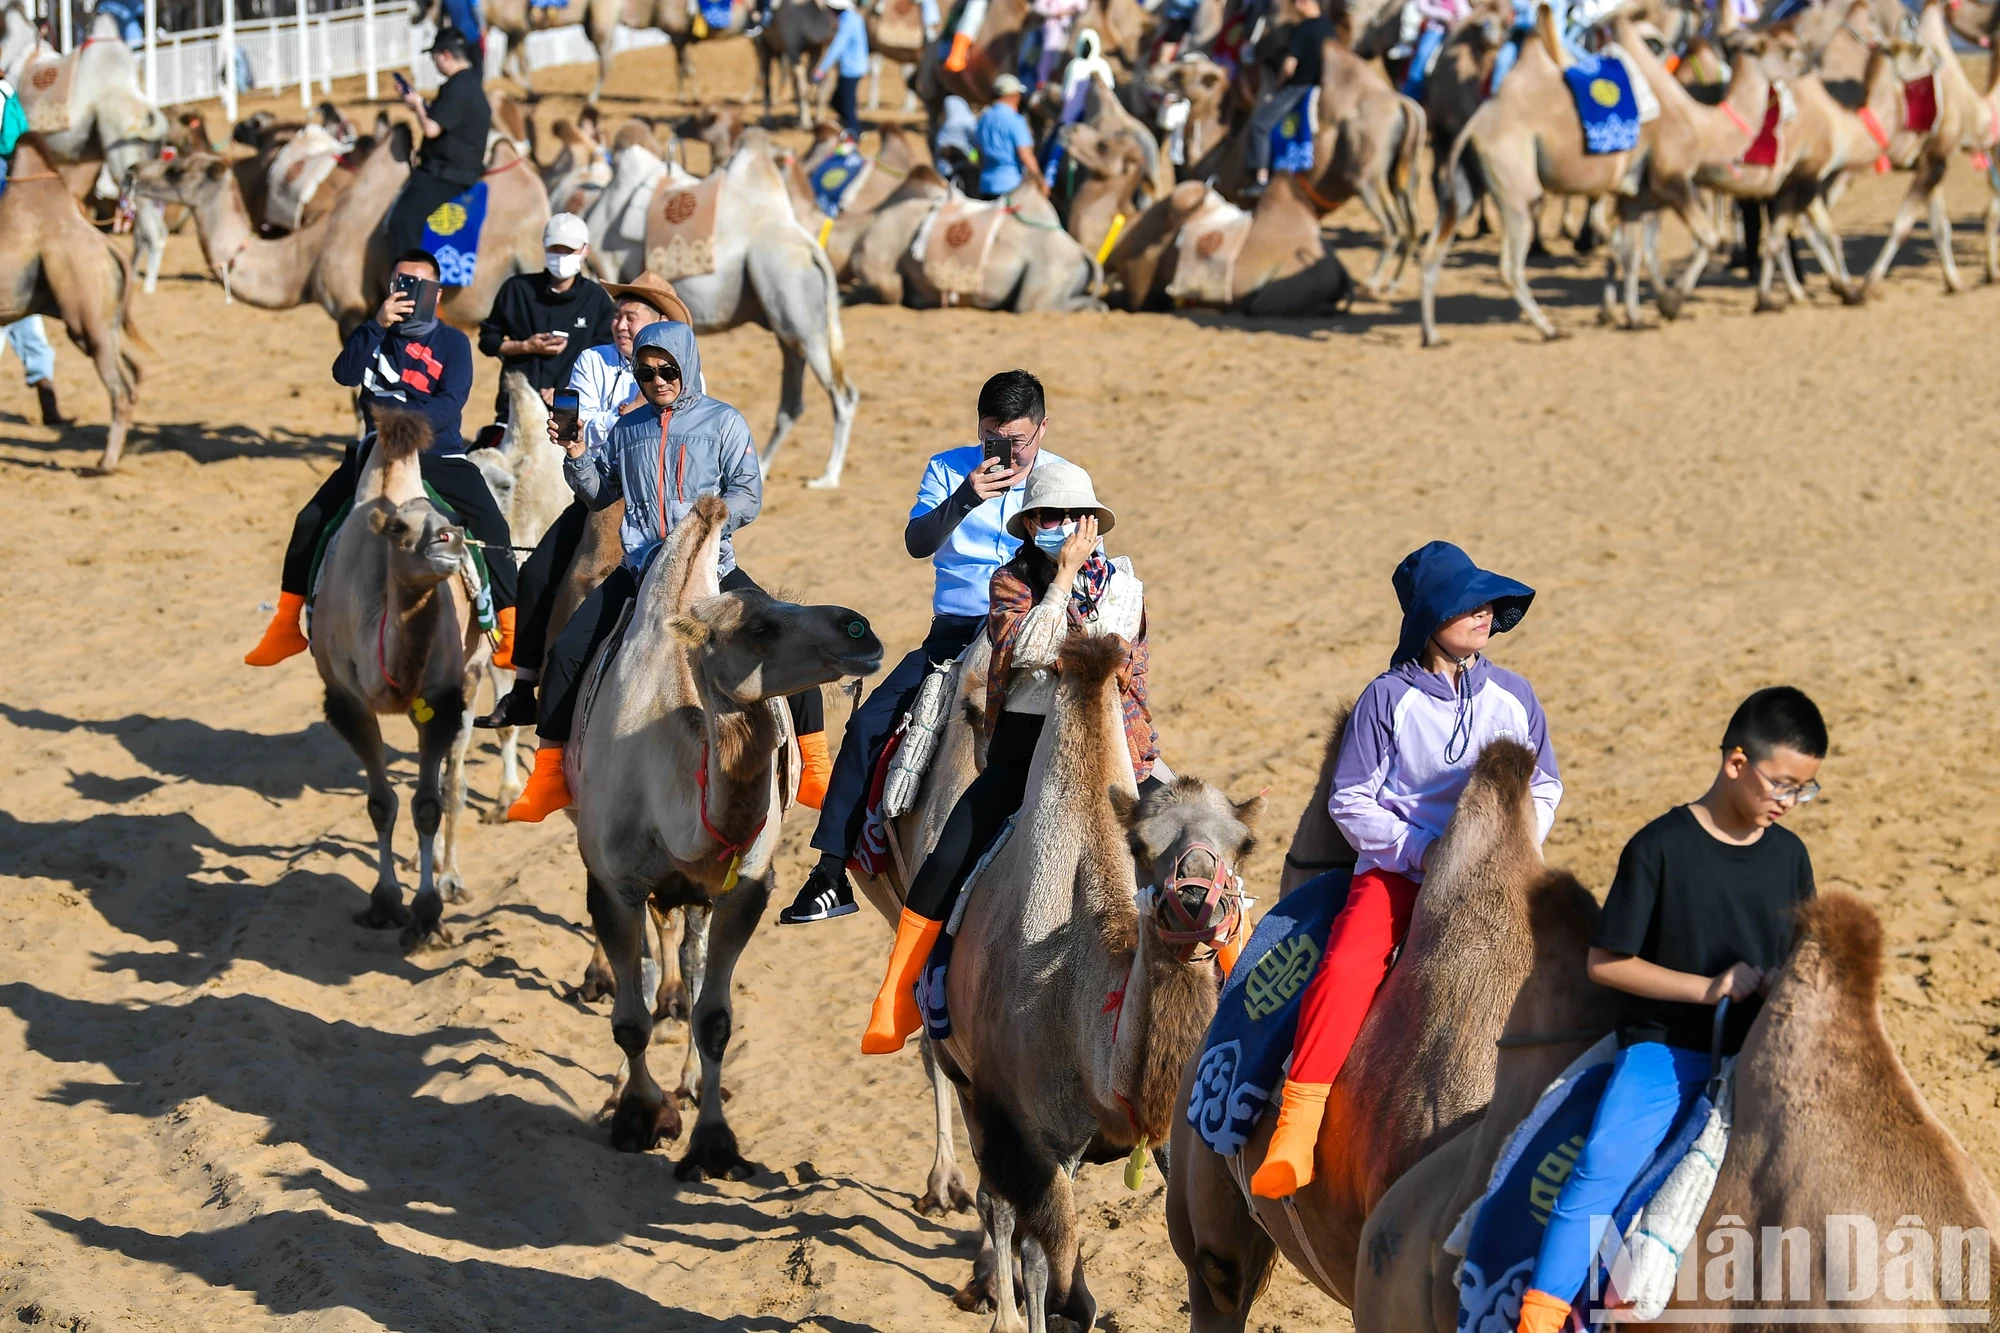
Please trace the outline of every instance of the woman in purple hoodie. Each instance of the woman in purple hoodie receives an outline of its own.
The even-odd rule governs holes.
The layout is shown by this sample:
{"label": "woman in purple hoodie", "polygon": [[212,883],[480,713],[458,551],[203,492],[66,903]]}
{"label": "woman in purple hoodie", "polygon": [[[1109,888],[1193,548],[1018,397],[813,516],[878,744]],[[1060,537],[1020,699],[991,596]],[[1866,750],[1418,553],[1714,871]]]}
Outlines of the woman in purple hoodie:
{"label": "woman in purple hoodie", "polygon": [[1446,828],[1481,750],[1493,739],[1517,740],[1538,756],[1531,784],[1539,837],[1546,839],[1562,789],[1541,705],[1525,678],[1488,662],[1482,653],[1491,636],[1517,626],[1534,598],[1534,589],[1480,568],[1456,545],[1434,541],[1405,558],[1391,579],[1405,617],[1390,669],[1370,682],[1357,701],[1341,741],[1328,812],[1358,856],[1345,905],[1332,923],[1325,950],[1303,999],[1277,1125],[1265,1159],[1250,1183],[1255,1196],[1285,1198],[1314,1178],[1314,1155],[1327,1096],[1409,925],[1429,846]]}

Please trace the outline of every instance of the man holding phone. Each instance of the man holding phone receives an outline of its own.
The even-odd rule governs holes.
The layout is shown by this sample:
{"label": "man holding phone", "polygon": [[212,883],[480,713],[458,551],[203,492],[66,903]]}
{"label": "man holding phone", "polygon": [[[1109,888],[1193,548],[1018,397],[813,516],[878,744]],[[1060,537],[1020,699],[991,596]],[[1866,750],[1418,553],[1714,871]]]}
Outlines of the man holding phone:
{"label": "man holding phone", "polygon": [[846,871],[865,821],[869,785],[884,744],[933,665],[955,660],[986,627],[991,576],[1017,552],[1021,540],[1008,534],[1007,523],[1021,508],[1029,473],[1046,462],[1066,462],[1044,447],[1048,424],[1043,386],[1031,372],[1017,369],[994,375],[983,386],[976,405],[978,444],[946,450],[928,460],[904,534],[908,555],[932,560],[936,576],[931,627],[922,645],[905,657],[849,718],[810,846],[822,854],[792,904],[779,913],[779,924],[802,924],[847,915],[857,910]]}
{"label": "man holding phone", "polygon": [[400,253],[420,246],[428,215],[478,182],[483,171],[491,114],[466,36],[454,27],[441,28],[429,52],[445,82],[429,105],[398,76],[398,87],[405,104],[417,115],[421,141],[419,158],[389,214],[386,226],[391,252]]}
{"label": "man holding phone", "polygon": [[484,355],[501,358],[503,383],[496,396],[495,422],[505,423],[510,415],[504,376],[517,371],[552,405],[555,392],[570,385],[573,370],[584,350],[612,341],[613,302],[603,288],[581,272],[589,251],[587,225],[574,213],[557,213],[544,228],[545,270],[540,274],[514,274],[499,288],[489,317],[480,325],[479,348]]}
{"label": "man holding phone", "polygon": [[439,266],[429,253],[417,249],[399,256],[391,272],[391,290],[379,311],[350,334],[331,370],[336,383],[359,390],[359,406],[370,431],[359,446],[350,446],[343,461],[299,512],[284,559],[278,608],[260,643],[244,658],[247,664],[267,667],[305,650],[308,644],[299,627],[313,557],[326,524],[353,498],[378,411],[419,412],[431,426],[432,442],[420,459],[423,479],[455,513],[473,538],[484,544],[500,635],[494,661],[503,667],[511,661],[515,629],[516,571],[509,527],[479,469],[467,459],[459,424],[473,378],[470,344],[465,336],[436,317]]}

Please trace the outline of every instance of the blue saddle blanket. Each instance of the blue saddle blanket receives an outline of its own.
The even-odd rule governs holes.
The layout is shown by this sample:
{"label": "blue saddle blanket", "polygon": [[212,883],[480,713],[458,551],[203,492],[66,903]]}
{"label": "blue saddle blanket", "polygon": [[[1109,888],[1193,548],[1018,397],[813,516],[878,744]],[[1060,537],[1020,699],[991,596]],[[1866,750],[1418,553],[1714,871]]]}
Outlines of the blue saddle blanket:
{"label": "blue saddle blanket", "polygon": [[1206,1036],[1185,1116],[1209,1148],[1226,1157],[1237,1155],[1273,1100],[1291,1053],[1303,993],[1324,951],[1331,924],[1346,902],[1350,876],[1344,869],[1325,873],[1295,890],[1264,914],[1231,972]]}
{"label": "blue saddle blanket", "polygon": [[1271,162],[1273,170],[1297,173],[1310,173],[1314,164],[1314,130],[1319,89],[1315,88],[1273,128],[1271,136]]}
{"label": "blue saddle blanket", "polygon": [[440,281],[443,286],[470,286],[474,280],[479,236],[487,208],[488,184],[482,179],[453,200],[441,205],[426,218],[422,246],[437,258],[440,270]]}
{"label": "blue saddle blanket", "polygon": [[529,0],[530,9],[557,9],[566,7],[570,0]]}
{"label": "blue saddle blanket", "polygon": [[[1515,1333],[1522,1296],[1530,1282],[1544,1231],[1561,1192],[1582,1151],[1613,1066],[1608,1058],[1569,1075],[1568,1081],[1545,1096],[1502,1153],[1497,1181],[1479,1203],[1460,1270],[1459,1333]],[[1704,1085],[1684,1101],[1669,1133],[1615,1211],[1615,1234],[1622,1237],[1631,1221],[1660,1188],[1708,1123],[1712,1103]],[[1605,1290],[1601,1266],[1586,1292],[1597,1293]],[[1583,1294],[1574,1301],[1580,1311],[1587,1305]]]}
{"label": "blue saddle blanket", "polygon": [[829,217],[839,216],[847,195],[858,179],[868,161],[858,152],[850,151],[833,155],[812,169],[808,178],[818,206]]}
{"label": "blue saddle blanket", "polygon": [[698,0],[698,9],[703,22],[712,30],[728,30],[732,21],[732,0]]}
{"label": "blue saddle blanket", "polygon": [[1615,54],[1582,54],[1563,73],[1571,92],[1582,124],[1587,153],[1600,154],[1632,150],[1639,143],[1640,111],[1628,68]]}

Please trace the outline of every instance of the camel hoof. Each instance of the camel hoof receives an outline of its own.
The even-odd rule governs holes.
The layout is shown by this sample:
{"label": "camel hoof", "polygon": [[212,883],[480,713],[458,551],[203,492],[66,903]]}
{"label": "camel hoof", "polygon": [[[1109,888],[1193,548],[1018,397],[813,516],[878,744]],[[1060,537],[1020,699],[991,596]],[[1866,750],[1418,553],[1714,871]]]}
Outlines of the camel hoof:
{"label": "camel hoof", "polygon": [[455,876],[446,876],[439,881],[443,902],[450,904],[464,904],[471,902],[471,897],[462,880]]}
{"label": "camel hoof", "polygon": [[989,1274],[983,1277],[976,1276],[952,1295],[952,1302],[959,1310],[971,1313],[981,1313],[993,1311],[996,1305],[993,1276]]}
{"label": "camel hoof", "polygon": [[676,1178],[684,1182],[715,1178],[746,1182],[758,1173],[758,1168],[739,1154],[734,1134],[726,1124],[703,1125],[698,1122],[691,1138],[688,1152],[675,1167]]}
{"label": "camel hoof", "polygon": [[647,1152],[662,1143],[675,1141],[681,1133],[682,1123],[679,1108],[666,1098],[654,1106],[632,1097],[620,1101],[612,1117],[611,1138],[614,1149],[621,1152]]}
{"label": "camel hoof", "polygon": [[519,792],[509,794],[504,792],[497,796],[493,806],[479,814],[479,823],[490,825],[504,824],[508,822],[507,811],[515,799],[519,797]]}
{"label": "camel hoof", "polygon": [[1844,305],[1855,307],[1864,305],[1867,301],[1868,291],[1866,284],[1856,284],[1838,288],[1837,289]]}
{"label": "camel hoof", "polygon": [[1671,290],[1659,292],[1655,304],[1662,318],[1672,321],[1678,318],[1683,308],[1684,301],[1680,294]]}
{"label": "camel hoof", "polygon": [[355,923],[368,929],[379,930],[404,927],[410,923],[411,915],[409,909],[399,904],[393,904],[377,899],[371,899],[370,907],[354,917]]}
{"label": "camel hoof", "polygon": [[827,489],[837,489],[841,483],[837,475],[823,475],[805,482],[806,489],[822,490]]}
{"label": "camel hoof", "polygon": [[431,947],[448,947],[455,943],[451,934],[437,919],[429,922],[414,921],[404,929],[399,939],[400,946],[407,954]]}
{"label": "camel hoof", "polygon": [[1764,296],[1760,295],[1753,306],[1753,313],[1765,314],[1782,312],[1786,308],[1785,304]]}
{"label": "camel hoof", "polygon": [[1600,327],[1615,327],[1620,323],[1620,317],[1616,311],[1608,308],[1600,308],[1597,315],[1597,322]]}
{"label": "camel hoof", "polygon": [[916,1211],[923,1216],[943,1216],[951,1212],[971,1211],[977,1204],[962,1172],[954,1167],[948,1174],[933,1177],[926,1192],[916,1203]]}
{"label": "camel hoof", "polygon": [[684,1023],[688,1021],[691,1010],[685,986],[676,989],[666,1000],[658,1004],[653,1016],[656,1025],[667,1022],[675,1022]]}
{"label": "camel hoof", "polygon": [[586,1004],[615,997],[615,979],[608,966],[599,967],[594,961],[587,969],[582,982],[574,992],[576,998]]}
{"label": "camel hoof", "polygon": [[116,469],[99,466],[88,466],[74,469],[76,476],[88,478],[101,478],[116,475]]}

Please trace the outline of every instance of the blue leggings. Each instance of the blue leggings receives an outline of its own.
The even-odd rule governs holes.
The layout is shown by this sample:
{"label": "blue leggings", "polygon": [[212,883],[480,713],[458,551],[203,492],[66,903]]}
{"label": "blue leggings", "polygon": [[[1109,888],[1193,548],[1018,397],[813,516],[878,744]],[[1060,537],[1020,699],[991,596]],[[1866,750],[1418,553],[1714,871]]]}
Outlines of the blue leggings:
{"label": "blue leggings", "polygon": [[1682,1105],[1700,1090],[1710,1072],[1710,1054],[1644,1041],[1620,1050],[1577,1164],[1563,1187],[1543,1235],[1530,1287],[1571,1302],[1584,1286],[1601,1238],[1592,1217],[1610,1217],[1666,1137]]}

